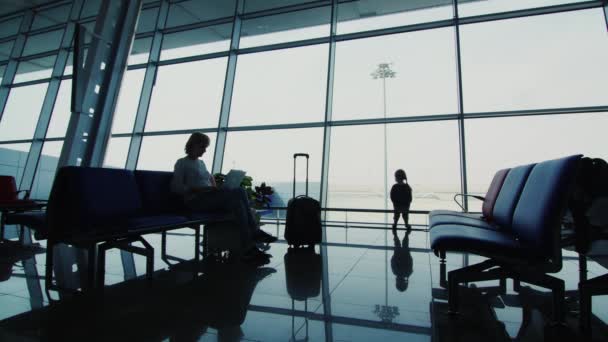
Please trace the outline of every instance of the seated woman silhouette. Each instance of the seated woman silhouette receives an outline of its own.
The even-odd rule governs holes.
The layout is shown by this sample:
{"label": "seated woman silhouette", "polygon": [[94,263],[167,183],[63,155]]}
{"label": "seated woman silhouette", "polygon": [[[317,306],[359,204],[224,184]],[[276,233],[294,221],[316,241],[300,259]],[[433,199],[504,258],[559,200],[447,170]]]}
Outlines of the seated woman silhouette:
{"label": "seated woman silhouette", "polygon": [[185,205],[192,211],[204,212],[231,211],[240,230],[242,254],[242,259],[248,260],[269,258],[271,256],[257,249],[255,242],[276,242],[276,237],[270,235],[259,229],[251,212],[247,194],[243,188],[229,189],[218,189],[214,179],[208,170],[204,162],[200,159],[210,144],[209,136],[199,132],[195,132],[189,138],[185,146],[186,157],[179,158],[175,164],[173,177],[171,183],[171,190],[182,197]]}

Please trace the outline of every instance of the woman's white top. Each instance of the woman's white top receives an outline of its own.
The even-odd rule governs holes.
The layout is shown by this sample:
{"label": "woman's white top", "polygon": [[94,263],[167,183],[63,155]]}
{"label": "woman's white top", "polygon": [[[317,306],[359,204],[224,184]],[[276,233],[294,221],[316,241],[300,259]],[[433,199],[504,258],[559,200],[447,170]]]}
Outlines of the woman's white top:
{"label": "woman's white top", "polygon": [[202,160],[196,159],[191,159],[187,157],[184,157],[177,160],[174,167],[174,172],[171,184],[171,190],[176,193],[181,195],[188,196],[192,188],[201,187],[208,187],[212,185],[210,181],[210,174]]}

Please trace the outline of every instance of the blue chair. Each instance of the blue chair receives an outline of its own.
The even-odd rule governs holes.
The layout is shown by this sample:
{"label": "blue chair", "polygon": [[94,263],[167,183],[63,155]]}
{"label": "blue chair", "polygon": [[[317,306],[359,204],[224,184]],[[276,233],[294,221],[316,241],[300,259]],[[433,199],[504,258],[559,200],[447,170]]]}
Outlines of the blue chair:
{"label": "blue chair", "polygon": [[554,320],[564,322],[564,281],[548,274],[558,272],[562,269],[561,240],[561,220],[566,207],[567,199],[572,189],[581,156],[575,155],[559,159],[546,161],[525,168],[531,168],[522,189],[510,183],[509,178],[517,168],[513,168],[507,178],[499,196],[513,196],[517,198],[512,213],[509,206],[495,208],[496,229],[482,229],[464,224],[448,224],[436,226],[430,231],[430,244],[434,251],[471,253],[489,258],[483,262],[448,272],[448,297],[450,312],[458,313],[458,287],[459,283],[510,278],[551,289],[553,293]]}

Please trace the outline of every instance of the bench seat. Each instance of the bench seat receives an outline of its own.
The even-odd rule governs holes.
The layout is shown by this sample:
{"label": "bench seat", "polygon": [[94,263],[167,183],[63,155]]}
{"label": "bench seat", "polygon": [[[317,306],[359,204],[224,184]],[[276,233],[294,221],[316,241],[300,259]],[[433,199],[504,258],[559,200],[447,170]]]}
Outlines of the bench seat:
{"label": "bench seat", "polygon": [[464,225],[486,229],[493,230],[497,230],[498,226],[493,223],[483,219],[483,218],[480,214],[466,213],[462,213],[445,211],[445,213],[437,213],[429,218],[429,227],[436,228],[434,227],[445,225]]}
{"label": "bench seat", "polygon": [[510,170],[497,197],[490,226],[470,225],[465,223],[472,220],[476,223],[475,218],[446,214],[434,215],[443,219],[442,224],[435,218],[429,236],[430,246],[441,259],[440,270],[440,284],[445,287],[445,252],[460,252],[478,255],[489,258],[480,263],[449,271],[447,284],[450,312],[457,312],[458,304],[458,284],[484,280],[500,279],[501,292],[506,291],[505,278],[513,278],[519,289],[519,282],[523,281],[551,289],[553,293],[554,319],[559,322],[564,322],[564,281],[548,274],[559,272],[562,267],[562,259],[560,242],[561,222],[578,170],[581,155],[574,155],[558,159],[545,161],[536,164],[518,166]]}
{"label": "bench seat", "polygon": [[[47,266],[46,279],[47,291],[51,288],[59,289],[53,283],[53,248],[59,243],[64,243],[88,250],[87,287],[103,287],[105,254],[108,249],[118,248],[147,257],[146,272],[149,278],[153,272],[154,248],[142,237],[147,234],[162,233],[162,258],[167,264],[170,257],[166,253],[166,232],[172,229],[190,228],[195,230],[194,248],[195,260],[199,260],[200,227],[205,224],[232,220],[233,216],[225,213],[206,213],[192,212],[185,207],[181,198],[170,191],[172,172],[81,167],[63,167],[58,171],[51,191],[46,214],[42,213],[34,217],[27,217],[31,224],[40,225],[43,221],[48,231]],[[131,246],[132,242],[141,242],[145,247]]]}
{"label": "bench seat", "polygon": [[43,240],[47,238],[48,234],[46,211],[28,211],[26,212],[14,213],[7,216],[6,220],[6,224],[15,225],[19,225],[28,227],[34,231],[34,237],[38,240]]}
{"label": "bench seat", "polygon": [[447,225],[436,226],[429,234],[429,238],[432,242],[432,248],[437,249],[454,252],[462,252],[471,253],[486,257],[494,257],[498,256],[514,260],[519,260],[525,263],[537,259],[541,260],[542,256],[537,256],[535,250],[527,247],[521,243],[511,234],[499,231],[497,227],[493,230],[489,229],[479,229],[479,227],[456,224],[445,224]]}

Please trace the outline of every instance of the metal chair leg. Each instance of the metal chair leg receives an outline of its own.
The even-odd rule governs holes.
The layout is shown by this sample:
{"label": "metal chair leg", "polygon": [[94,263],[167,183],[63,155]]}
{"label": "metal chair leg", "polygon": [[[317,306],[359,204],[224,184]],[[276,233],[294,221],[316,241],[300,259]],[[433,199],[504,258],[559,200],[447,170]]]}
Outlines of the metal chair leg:
{"label": "metal chair leg", "polygon": [[441,251],[439,252],[440,256],[440,286],[447,289],[448,285],[446,278],[446,272],[447,274],[446,265],[446,253],[445,251]]}

